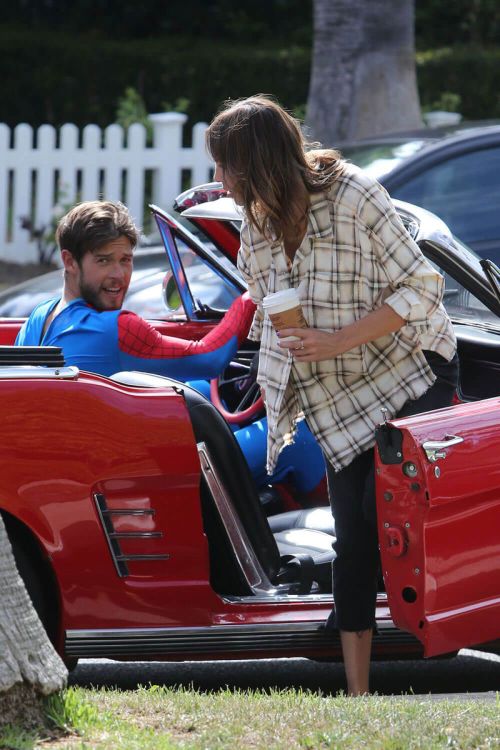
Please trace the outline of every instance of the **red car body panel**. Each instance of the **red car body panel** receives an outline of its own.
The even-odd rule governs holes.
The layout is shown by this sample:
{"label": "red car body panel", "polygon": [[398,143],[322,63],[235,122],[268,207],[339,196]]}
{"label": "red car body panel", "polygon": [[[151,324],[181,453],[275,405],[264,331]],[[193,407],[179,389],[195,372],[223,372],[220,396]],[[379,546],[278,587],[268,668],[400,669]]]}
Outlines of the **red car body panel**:
{"label": "red car body panel", "polygon": [[[391,611],[395,622],[399,627],[415,634],[423,642],[425,655],[430,656],[498,637],[500,626],[500,504],[499,482],[500,428],[498,417],[500,398],[461,405],[393,423],[403,433],[403,463],[387,465],[378,462],[378,508],[379,534],[385,582]],[[422,446],[428,440],[453,442],[450,436],[462,438],[462,442],[443,449],[442,457],[429,461]]]}
{"label": "red car body panel", "polygon": [[[331,609],[330,597],[293,597],[289,600],[251,598],[236,600],[219,595],[211,587],[208,547],[203,525],[199,491],[200,465],[191,425],[182,396],[172,388],[132,388],[99,376],[81,373],[69,379],[17,377],[1,380],[3,423],[0,444],[5,463],[0,482],[0,504],[3,511],[19,520],[32,534],[52,569],[60,609],[55,643],[62,654],[66,654],[67,633],[146,631],[149,637],[166,631],[231,628],[236,626],[272,628],[305,626],[317,632]],[[166,654],[161,647],[147,651],[148,658],[248,658],[276,656],[276,645],[266,647],[264,638],[259,648],[224,650],[223,642],[195,653],[187,646]],[[161,558],[128,561],[128,575],[120,577],[113,561],[96,505],[96,496],[104,496],[108,510],[113,511],[113,531],[133,535],[120,541],[122,555],[157,555]],[[281,644],[280,655],[336,657],[339,653],[337,640],[318,637],[309,644]],[[121,652],[111,644],[104,652],[115,658],[145,658],[144,650]],[[389,610],[382,596],[379,608],[379,622],[391,623]],[[135,539],[136,532],[148,532],[162,535]],[[413,655],[420,653],[417,643],[405,646]],[[123,515],[123,511],[142,511],[141,515]],[[390,647],[378,651],[379,656],[392,653]]]}
{"label": "red car body panel", "polygon": [[236,264],[237,255],[240,244],[239,232],[231,225],[221,222],[200,218],[191,220],[197,224],[216,245],[230,260]]}
{"label": "red car body panel", "polygon": [[[73,638],[70,654],[95,656],[104,651],[78,650],[79,633],[94,632],[111,639],[104,652],[115,658],[232,658],[280,656],[338,657],[338,642],[321,634],[320,627],[332,607],[328,596],[230,598],[217,594],[211,586],[209,556],[200,503],[200,463],[184,399],[173,387],[135,388],[83,372],[69,379],[23,377],[2,380],[3,429],[0,440],[6,467],[0,481],[1,508],[22,522],[36,538],[53,571],[61,607],[56,642],[61,653],[68,655],[67,640]],[[476,437],[480,421],[488,444],[483,445],[474,438],[473,452],[483,454],[482,467],[492,467],[499,450],[500,434],[493,420],[499,401],[456,406],[441,416],[439,435],[430,415],[394,423],[404,434],[404,462],[411,461],[418,467],[420,491],[401,485],[401,466],[378,465],[381,540],[387,539],[387,523],[409,537],[407,551],[399,558],[387,553],[387,545],[381,541],[391,612],[397,624],[422,639],[428,656],[500,636],[499,602],[498,567],[500,548],[498,536],[500,501],[487,472],[472,471],[460,451],[441,462],[446,469],[446,483],[440,483],[422,456],[422,441],[451,432],[464,435],[464,450],[473,426]],[[104,497],[108,510],[113,511],[113,531],[133,535],[120,541],[122,555],[144,555],[150,559],[129,560],[127,576],[118,573],[103,530],[95,497]],[[162,646],[155,650],[154,639],[167,634],[207,632],[222,639],[193,653],[189,643],[166,654]],[[294,639],[266,646],[266,637],[245,649],[224,646],[227,639],[253,627],[264,632],[290,628]],[[114,640],[120,635],[138,632],[154,642],[147,649],[128,647],[124,653]],[[375,646],[375,656],[419,655],[417,643],[407,643],[402,650],[396,639],[392,645]],[[377,612],[378,626],[390,625],[390,613],[382,595]],[[408,604],[400,592],[410,587],[417,592],[417,604]],[[162,535],[135,539],[135,532],[148,532]],[[303,644],[300,639],[301,628],[309,635]],[[397,503],[384,500],[391,491]],[[140,510],[140,516],[123,513]]]}
{"label": "red car body panel", "polygon": [[[8,459],[8,470],[2,471],[1,490],[2,506],[32,530],[52,564],[60,590],[62,627],[93,627],[111,622],[130,627],[137,619],[137,613],[127,610],[123,597],[129,584],[122,585],[113,566],[93,499],[96,493],[103,493],[110,509],[153,509],[154,515],[116,517],[115,531],[164,531],[164,538],[130,539],[121,542],[124,554],[169,554],[168,560],[129,562],[131,576],[134,581],[132,599],[141,610],[141,621],[151,625],[165,620],[164,587],[173,585],[186,591],[207,579],[207,552],[198,505],[199,463],[191,428],[182,397],[169,388],[145,396],[103,378],[82,374],[71,380],[2,380],[3,431],[0,437],[4,459]],[[96,583],[100,596],[95,600]]]}
{"label": "red car body panel", "polygon": [[18,332],[24,322],[25,319],[15,318],[0,318],[0,345],[13,345],[15,341]]}

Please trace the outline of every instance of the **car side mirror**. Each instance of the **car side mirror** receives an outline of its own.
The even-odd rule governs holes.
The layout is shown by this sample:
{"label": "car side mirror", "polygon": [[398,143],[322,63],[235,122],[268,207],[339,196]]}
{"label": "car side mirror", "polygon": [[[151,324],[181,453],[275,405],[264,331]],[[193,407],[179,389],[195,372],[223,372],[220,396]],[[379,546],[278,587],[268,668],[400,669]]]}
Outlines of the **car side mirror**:
{"label": "car side mirror", "polygon": [[172,311],[176,311],[182,307],[182,303],[175,279],[172,271],[167,271],[164,277],[162,286],[163,290],[163,296],[166,307]]}

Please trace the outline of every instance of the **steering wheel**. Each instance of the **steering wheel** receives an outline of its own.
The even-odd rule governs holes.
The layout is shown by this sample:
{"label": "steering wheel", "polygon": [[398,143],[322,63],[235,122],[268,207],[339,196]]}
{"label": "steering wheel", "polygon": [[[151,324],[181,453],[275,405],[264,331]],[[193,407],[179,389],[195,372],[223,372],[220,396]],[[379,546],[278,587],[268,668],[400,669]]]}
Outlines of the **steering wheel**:
{"label": "steering wheel", "polygon": [[[253,420],[265,410],[264,402],[256,378],[258,351],[241,349],[237,352],[236,356],[220,376],[210,381],[210,397],[212,402],[229,424],[243,425]],[[224,391],[224,400],[220,392]]]}

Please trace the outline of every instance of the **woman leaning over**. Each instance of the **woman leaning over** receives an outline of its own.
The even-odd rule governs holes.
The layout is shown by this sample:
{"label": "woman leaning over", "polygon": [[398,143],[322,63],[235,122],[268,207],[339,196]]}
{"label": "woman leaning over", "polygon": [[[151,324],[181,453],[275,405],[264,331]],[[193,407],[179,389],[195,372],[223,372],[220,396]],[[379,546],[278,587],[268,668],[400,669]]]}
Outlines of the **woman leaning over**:
{"label": "woman leaning over", "polygon": [[[250,336],[261,341],[258,380],[265,392],[268,423],[268,472],[272,471],[281,448],[292,440],[297,420],[304,417],[323,451],[327,465],[330,500],[335,519],[337,556],[333,566],[334,609],[325,626],[340,632],[348,690],[350,695],[367,694],[372,633],[374,628],[379,559],[376,522],[373,451],[375,429],[386,414],[390,419],[450,405],[459,375],[455,336],[442,303],[443,279],[427,261],[404,228],[384,188],[358,168],[344,161],[334,150],[307,150],[298,122],[268,96],[257,96],[229,103],[214,119],[207,132],[207,146],[216,164],[216,176],[245,210],[238,264],[257,308]],[[264,295],[291,287],[297,288],[308,328],[283,330],[278,336],[260,306]],[[300,337],[292,342],[279,341],[288,336]]]}

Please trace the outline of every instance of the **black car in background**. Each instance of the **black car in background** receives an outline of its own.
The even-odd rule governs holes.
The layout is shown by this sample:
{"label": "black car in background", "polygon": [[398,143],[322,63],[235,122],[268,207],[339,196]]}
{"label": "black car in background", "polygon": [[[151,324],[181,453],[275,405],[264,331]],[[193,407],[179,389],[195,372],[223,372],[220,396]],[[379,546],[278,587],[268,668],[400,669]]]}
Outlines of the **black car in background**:
{"label": "black car in background", "polygon": [[465,124],[451,128],[427,129],[407,134],[399,134],[344,144],[339,147],[344,157],[366,170],[386,187],[392,197],[426,208],[437,215],[447,224],[451,231],[483,258],[489,258],[500,266],[500,124],[470,125]]}

